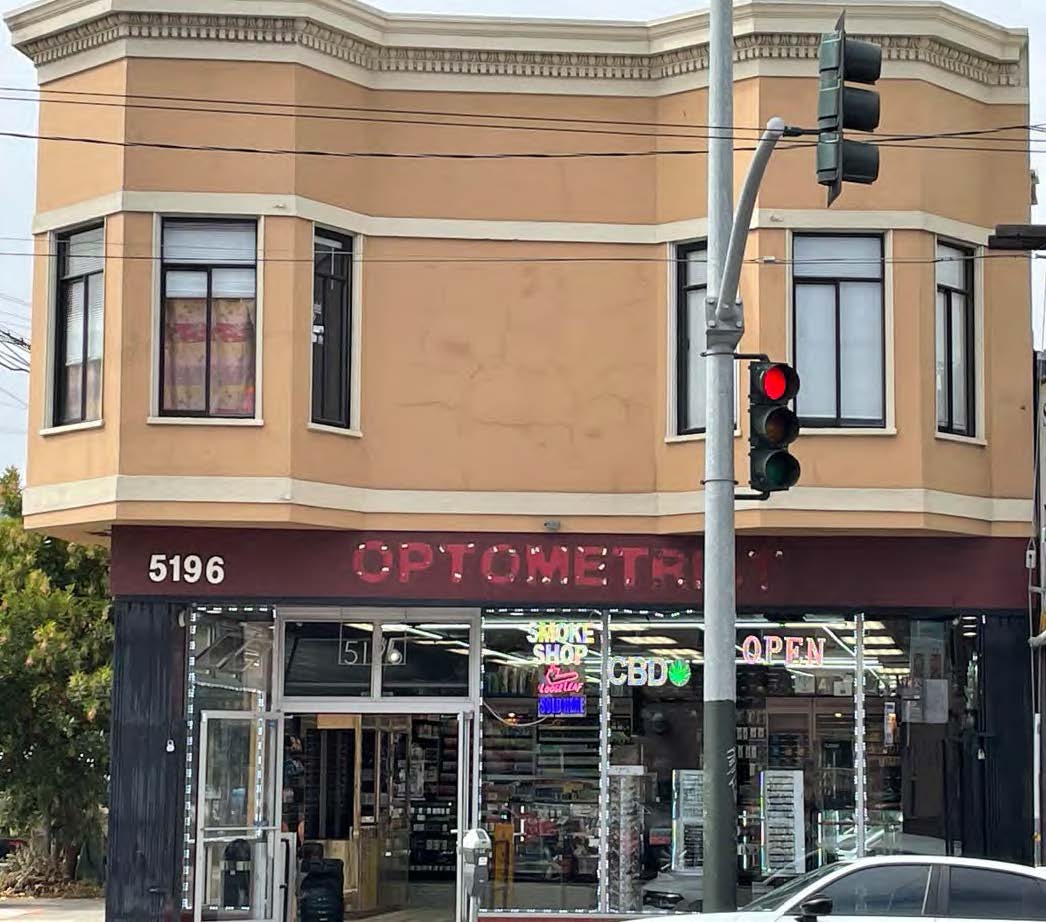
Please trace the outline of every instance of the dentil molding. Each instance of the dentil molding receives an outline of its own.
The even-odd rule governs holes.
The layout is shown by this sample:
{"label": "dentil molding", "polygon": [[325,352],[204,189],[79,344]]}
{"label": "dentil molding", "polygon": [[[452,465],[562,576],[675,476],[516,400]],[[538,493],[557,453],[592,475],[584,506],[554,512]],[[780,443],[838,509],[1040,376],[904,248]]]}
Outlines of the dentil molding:
{"label": "dentil molding", "polygon": [[[219,43],[256,43],[300,46],[373,72],[388,72],[568,79],[573,78],[632,81],[656,81],[708,70],[708,45],[704,42],[664,51],[640,54],[381,45],[303,17],[280,17],[148,12],[115,12],[17,44],[20,49],[39,67],[122,40],[189,40]],[[861,36],[882,45],[885,61],[921,63],[987,87],[1027,87],[1025,61],[1002,61],[932,36],[871,34]],[[804,61],[816,59],[821,35],[813,32],[766,31],[736,36],[734,55],[736,62],[790,59]]]}

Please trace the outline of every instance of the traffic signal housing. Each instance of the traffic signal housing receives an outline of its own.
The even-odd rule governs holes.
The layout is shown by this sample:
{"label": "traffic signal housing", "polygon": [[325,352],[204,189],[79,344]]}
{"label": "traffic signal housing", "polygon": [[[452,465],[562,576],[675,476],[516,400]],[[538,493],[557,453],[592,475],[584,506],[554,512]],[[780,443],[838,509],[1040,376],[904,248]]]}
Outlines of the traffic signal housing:
{"label": "traffic signal housing", "polygon": [[800,428],[797,416],[788,405],[796,396],[800,387],[799,376],[789,364],[765,361],[755,361],[750,364],[749,412],[750,432],[750,483],[753,489],[761,493],[770,493],[788,490],[798,482],[801,471],[799,461],[789,452],[788,447],[798,437]]}
{"label": "traffic signal housing", "polygon": [[818,103],[818,138],[816,158],[818,183],[828,187],[828,206],[840,195],[844,182],[873,184],[879,177],[879,147],[870,143],[847,140],[844,132],[848,130],[871,132],[879,126],[881,110],[879,93],[873,90],[847,86],[848,81],[872,86],[881,78],[882,50],[879,45],[846,37],[845,12],[840,18],[834,31],[823,36],[819,51],[820,84]]}

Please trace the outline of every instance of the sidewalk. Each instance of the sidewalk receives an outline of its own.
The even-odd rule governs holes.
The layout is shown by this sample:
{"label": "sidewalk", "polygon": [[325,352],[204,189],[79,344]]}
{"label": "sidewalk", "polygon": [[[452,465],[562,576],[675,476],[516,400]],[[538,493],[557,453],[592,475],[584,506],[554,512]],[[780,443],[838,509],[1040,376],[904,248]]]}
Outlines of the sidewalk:
{"label": "sidewalk", "polygon": [[0,922],[15,920],[19,922],[104,922],[104,900],[22,899],[0,899]]}

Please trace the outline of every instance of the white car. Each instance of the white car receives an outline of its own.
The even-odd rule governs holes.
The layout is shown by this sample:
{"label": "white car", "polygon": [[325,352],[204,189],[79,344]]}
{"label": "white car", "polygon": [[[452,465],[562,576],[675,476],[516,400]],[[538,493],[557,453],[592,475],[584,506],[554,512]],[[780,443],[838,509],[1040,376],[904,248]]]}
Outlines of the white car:
{"label": "white car", "polygon": [[882,856],[828,865],[798,877],[760,897],[738,912],[672,915],[671,922],[819,922],[873,922],[878,919],[893,922],[981,922],[992,919],[1010,922],[1041,922],[1046,919],[1046,874],[1040,869],[994,861],[927,856]]}

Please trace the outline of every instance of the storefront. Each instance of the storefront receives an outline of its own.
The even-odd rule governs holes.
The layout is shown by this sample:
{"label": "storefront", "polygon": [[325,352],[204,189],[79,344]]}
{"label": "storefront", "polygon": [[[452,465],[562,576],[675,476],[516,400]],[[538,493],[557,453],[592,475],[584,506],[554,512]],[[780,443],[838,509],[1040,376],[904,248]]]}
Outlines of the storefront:
{"label": "storefront", "polygon": [[[333,534],[319,532],[129,529],[114,535],[113,587],[118,595],[113,861],[143,860],[131,824],[147,777],[155,805],[181,833],[176,855],[158,844],[149,858],[169,881],[172,911],[186,919],[304,920],[318,901],[331,898],[345,916],[444,920],[465,918],[456,844],[462,830],[480,824],[494,840],[491,880],[482,902],[484,913],[585,914],[690,910],[701,902],[703,616],[700,609],[701,543],[695,537]],[[1000,539],[760,538],[739,541],[737,652],[737,773],[739,897],[742,901],[806,869],[865,852],[987,855],[1026,861],[1031,852],[1031,720],[1022,542]],[[143,766],[134,729],[163,742],[164,758]],[[162,667],[144,676],[147,647],[165,650]]]}

